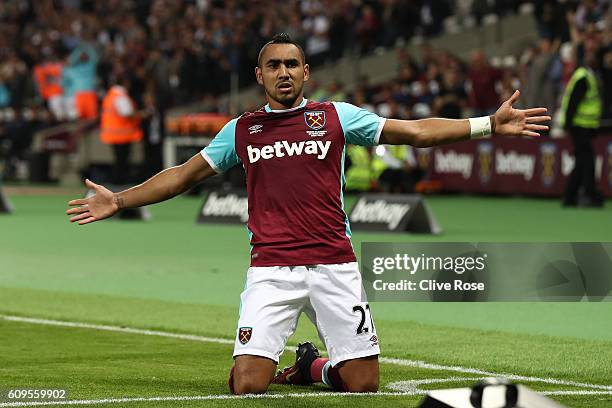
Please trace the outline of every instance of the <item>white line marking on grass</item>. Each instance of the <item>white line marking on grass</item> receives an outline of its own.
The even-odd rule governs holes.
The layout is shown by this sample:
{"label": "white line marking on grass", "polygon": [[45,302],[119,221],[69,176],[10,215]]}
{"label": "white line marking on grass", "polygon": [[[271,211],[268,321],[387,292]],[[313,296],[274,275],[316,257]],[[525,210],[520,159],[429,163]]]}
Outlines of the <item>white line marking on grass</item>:
{"label": "white line marking on grass", "polygon": [[[17,407],[50,406],[76,405],[112,404],[138,402],[164,402],[187,401],[226,400],[261,399],[307,398],[336,397],[364,397],[395,396],[399,397],[406,396],[425,395],[426,391],[418,390],[407,392],[388,392],[366,393],[347,393],[329,392],[307,393],[275,394],[268,394],[226,395],[186,396],[158,397],[109,398],[96,400],[41,401],[18,402],[0,403],[0,408]],[[612,391],[546,391],[541,394],[548,395],[612,395]],[[447,382],[452,379],[441,379],[436,382]],[[460,376],[453,379],[461,380]]]}
{"label": "white line marking on grass", "polygon": [[[547,378],[535,377],[493,372],[459,366],[448,366],[430,363],[422,361],[394,358],[380,357],[379,361],[384,364],[390,364],[430,370],[457,372],[465,374],[473,374],[485,377],[500,377],[511,380],[530,382],[537,382],[591,389],[590,390],[564,391],[545,391],[544,394],[553,395],[612,395],[612,385],[604,385]],[[222,344],[234,344],[233,340],[221,338],[175,333],[126,327],[93,324],[45,319],[32,318],[16,316],[0,316],[3,320],[35,324],[91,329],[96,330],[153,336],[201,342],[206,342]],[[374,395],[412,395],[416,392],[423,394],[423,390],[418,390],[415,385],[414,389],[401,389],[401,393],[378,393]],[[190,397],[188,398],[212,399],[237,398],[234,396],[220,396]],[[337,394],[327,392],[325,393],[312,393],[313,396],[331,396]],[[292,396],[309,396],[310,392],[303,394],[282,394]],[[282,398],[275,394],[265,394],[271,398]],[[449,382],[451,379],[437,379],[436,382]],[[149,401],[149,399],[143,398],[138,401]],[[470,378],[452,377],[465,380]],[[350,395],[352,394],[341,393],[337,395]],[[418,381],[433,381],[431,380],[414,380]],[[27,406],[25,405],[9,405],[13,406]],[[9,406],[0,404],[0,407]],[[188,397],[175,397],[179,399]],[[392,383],[391,386],[398,383]]]}
{"label": "white line marking on grass", "polygon": [[206,337],[195,335],[182,334],[152,330],[141,329],[126,327],[103,325],[64,321],[44,319],[31,318],[15,316],[1,316],[6,320],[27,323],[56,326],[82,328],[105,331],[117,332],[171,338],[202,342],[208,342],[222,344],[232,344],[236,343],[232,340],[222,338]]}
{"label": "white line marking on grass", "polygon": [[[425,394],[429,391],[421,389],[419,386],[444,383],[463,382],[473,382],[483,380],[491,377],[451,377],[449,378],[438,378],[428,379],[406,380],[389,383],[386,387],[394,391],[413,394],[414,395],[421,394]],[[546,395],[612,395],[612,390],[594,390],[555,390],[539,391],[539,393]],[[542,382],[540,381],[526,381],[527,382]]]}
{"label": "white line marking on grass", "polygon": [[585,390],[557,390],[553,391],[542,391],[541,394],[546,395],[602,395],[612,395],[612,391]]}
{"label": "white line marking on grass", "polygon": [[342,397],[366,397],[389,396],[413,396],[417,393],[395,392],[357,393],[325,392],[319,392],[317,393],[262,394],[230,395],[183,396],[157,397],[112,398],[93,400],[78,400],[56,401],[38,401],[18,402],[0,403],[0,408],[11,407],[23,407],[38,406],[61,405],[79,405],[110,404],[136,402],[155,402],[178,401],[194,401],[217,400],[267,399],[299,398]]}
{"label": "white line marking on grass", "polygon": [[612,391],[612,385],[599,385],[595,384],[562,380],[551,378],[544,378],[492,372],[458,366],[448,366],[429,363],[422,361],[400,359],[394,358],[380,357],[379,360],[381,363],[385,363],[411,367],[424,369],[445,371],[458,372],[466,374],[472,374],[481,375],[485,377],[500,377],[511,380],[534,382],[540,382],[550,384],[570,386],[606,390]]}
{"label": "white line marking on grass", "polygon": [[411,380],[407,380],[394,382],[387,384],[387,388],[397,392],[418,393],[424,394],[428,391],[420,389],[420,385],[426,385],[443,383],[468,381],[472,382],[482,380],[478,377],[451,377],[449,378],[423,379]]}

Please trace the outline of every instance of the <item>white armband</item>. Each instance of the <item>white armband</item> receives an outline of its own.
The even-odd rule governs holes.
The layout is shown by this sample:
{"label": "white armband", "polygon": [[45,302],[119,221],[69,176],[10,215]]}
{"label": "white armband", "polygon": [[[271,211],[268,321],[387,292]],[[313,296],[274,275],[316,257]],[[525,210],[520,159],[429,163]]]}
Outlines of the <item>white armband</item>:
{"label": "white armband", "polygon": [[473,139],[488,138],[492,136],[492,131],[491,116],[483,116],[483,117],[469,118],[470,128],[470,138]]}

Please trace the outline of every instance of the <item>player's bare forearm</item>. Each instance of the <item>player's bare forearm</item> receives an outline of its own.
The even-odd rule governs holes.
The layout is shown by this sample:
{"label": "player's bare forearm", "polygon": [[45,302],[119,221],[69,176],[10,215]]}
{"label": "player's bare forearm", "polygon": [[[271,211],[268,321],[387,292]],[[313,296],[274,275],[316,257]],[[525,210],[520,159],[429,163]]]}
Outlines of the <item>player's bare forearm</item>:
{"label": "player's bare forearm", "polygon": [[385,123],[380,139],[380,144],[403,145],[401,144],[411,145],[417,147],[426,147],[440,145],[470,139],[470,122],[466,119],[453,119],[431,118],[430,119],[412,120],[404,120],[388,119]]}
{"label": "player's bare forearm", "polygon": [[72,200],[67,204],[72,207],[66,213],[71,216],[70,221],[81,225],[111,217],[121,209],[137,207],[164,201],[182,193],[203,180],[215,174],[215,172],[208,163],[200,154],[197,154],[184,164],[164,170],[140,185],[131,188],[115,194],[103,186],[96,184],[89,180],[85,182],[86,186],[96,193],[89,198]]}
{"label": "player's bare forearm", "polygon": [[167,200],[181,194],[205,179],[216,174],[199,153],[184,164],[166,169],[155,175],[143,183],[118,193],[115,193],[113,199],[119,209],[139,207]]}
{"label": "player's bare forearm", "polygon": [[180,173],[179,166],[166,169],[152,177],[143,183],[123,191],[113,194],[113,200],[119,209],[138,207],[159,202],[164,201],[182,193],[186,189],[178,174]]}
{"label": "player's bare forearm", "polygon": [[457,120],[436,118],[419,120],[396,120],[390,119],[385,122],[380,139],[380,144],[406,144],[418,147],[427,147],[456,142],[469,139],[473,137],[485,137],[495,134],[502,136],[514,136],[535,137],[540,136],[539,131],[548,131],[548,126],[541,124],[551,120],[551,116],[545,115],[546,108],[515,109],[512,105],[518,100],[520,93],[517,89],[512,96],[501,105],[494,115],[487,117]]}

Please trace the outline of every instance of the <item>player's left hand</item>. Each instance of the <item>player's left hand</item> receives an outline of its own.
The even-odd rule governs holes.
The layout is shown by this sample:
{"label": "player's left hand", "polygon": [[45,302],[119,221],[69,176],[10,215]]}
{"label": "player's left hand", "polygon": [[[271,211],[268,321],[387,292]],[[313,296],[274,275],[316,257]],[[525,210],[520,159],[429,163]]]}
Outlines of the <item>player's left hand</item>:
{"label": "player's left hand", "polygon": [[548,126],[539,124],[552,120],[550,116],[545,115],[547,108],[516,109],[511,106],[519,99],[520,93],[517,89],[512,96],[501,105],[494,115],[495,125],[495,134],[506,136],[520,136],[537,137],[541,135],[537,131],[548,131]]}

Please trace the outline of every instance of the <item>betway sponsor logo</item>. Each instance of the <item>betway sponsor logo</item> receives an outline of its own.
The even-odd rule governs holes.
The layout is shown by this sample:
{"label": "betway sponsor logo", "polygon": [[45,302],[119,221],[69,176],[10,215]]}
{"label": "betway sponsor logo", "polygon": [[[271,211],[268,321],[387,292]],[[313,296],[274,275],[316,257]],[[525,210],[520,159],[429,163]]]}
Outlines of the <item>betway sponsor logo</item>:
{"label": "betway sponsor logo", "polygon": [[495,158],[496,174],[515,175],[522,175],[525,180],[531,180],[534,174],[535,162],[536,158],[535,155],[523,154],[519,154],[514,151],[510,151],[506,154],[501,150],[497,150]]}
{"label": "betway sponsor logo", "polygon": [[389,203],[384,200],[378,200],[368,203],[365,198],[360,198],[351,214],[351,222],[378,223],[386,223],[390,230],[395,229],[410,209],[410,204],[393,204]]}
{"label": "betway sponsor logo", "polygon": [[458,153],[452,150],[445,152],[439,150],[435,152],[435,158],[434,163],[436,172],[441,173],[460,173],[464,179],[468,179],[472,172],[472,168],[474,159],[472,154]]}
{"label": "betway sponsor logo", "polygon": [[230,194],[220,197],[216,192],[212,192],[208,197],[201,214],[205,216],[236,216],[240,217],[241,221],[246,222],[248,219],[248,201],[247,197],[241,197],[235,194]]}
{"label": "betway sponsor logo", "polygon": [[316,155],[317,159],[323,160],[327,155],[329,148],[331,145],[331,141],[326,141],[324,142],[319,140],[315,141],[310,140],[290,143],[286,141],[278,141],[271,145],[266,145],[260,148],[249,145],[247,147],[247,152],[250,163],[254,163],[261,159],[266,160],[276,157],[293,156],[298,156],[303,154]]}

